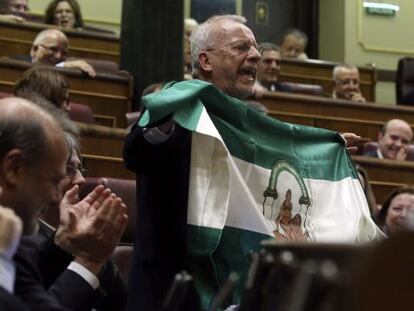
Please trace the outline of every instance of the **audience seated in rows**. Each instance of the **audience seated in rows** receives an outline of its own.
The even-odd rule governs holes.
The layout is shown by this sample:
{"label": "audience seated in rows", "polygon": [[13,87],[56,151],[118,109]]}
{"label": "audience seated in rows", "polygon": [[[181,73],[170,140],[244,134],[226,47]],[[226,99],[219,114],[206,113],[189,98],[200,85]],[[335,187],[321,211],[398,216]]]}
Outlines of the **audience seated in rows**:
{"label": "audience seated in rows", "polygon": [[365,102],[365,98],[362,96],[359,84],[360,82],[360,76],[358,68],[356,66],[348,64],[342,64],[334,67],[333,72],[333,80],[334,86],[332,96],[333,98],[349,100],[357,102]]}
{"label": "audience seated in rows", "polygon": [[83,21],[80,7],[79,3],[75,0],[54,0],[49,3],[46,9],[45,14],[45,24],[47,24],[59,26],[65,29],[82,29],[84,25],[83,26]]}
{"label": "audience seated in rows", "polygon": [[364,154],[366,156],[383,159],[402,160],[400,161],[406,160],[409,146],[411,142],[413,135],[412,129],[408,123],[403,120],[397,119],[393,119],[386,122],[382,128],[378,135],[378,149],[367,150]]}
{"label": "audience seated in rows", "polygon": [[391,192],[388,197],[385,201],[378,215],[377,222],[383,232],[390,236],[401,230],[406,229],[414,229],[414,188],[410,187],[401,187],[403,188],[398,188]]}
{"label": "audience seated in rows", "polygon": [[306,94],[321,96],[323,95],[323,90],[320,85],[284,82],[279,82],[280,62],[280,49],[276,44],[266,42],[261,44],[263,51],[262,56],[258,64],[257,79],[255,83],[255,98],[260,98],[262,94],[268,91],[288,92]]}
{"label": "audience seated in rows", "polygon": [[308,40],[307,35],[303,32],[298,29],[290,28],[284,32],[281,39],[279,43],[281,56],[283,58],[288,58],[304,60],[308,59],[308,58],[305,52]]}

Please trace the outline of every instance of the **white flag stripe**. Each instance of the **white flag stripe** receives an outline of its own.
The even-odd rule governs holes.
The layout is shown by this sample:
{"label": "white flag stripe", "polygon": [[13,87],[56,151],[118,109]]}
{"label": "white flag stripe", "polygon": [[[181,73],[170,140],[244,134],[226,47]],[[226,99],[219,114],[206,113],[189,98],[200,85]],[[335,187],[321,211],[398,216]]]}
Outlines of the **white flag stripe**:
{"label": "white flag stripe", "polygon": [[290,217],[297,216],[300,227],[312,240],[319,241],[341,242],[352,241],[367,241],[381,234],[379,230],[370,217],[367,203],[361,186],[358,180],[350,177],[345,178],[339,181],[333,181],[314,179],[302,179],[311,202],[310,206],[299,202],[301,198],[305,194],[303,189],[295,176],[286,171],[280,172],[277,182],[277,198],[265,198],[263,194],[268,186],[271,170],[253,164],[235,157],[231,156],[210,118],[204,110],[197,128],[198,133],[193,133],[191,163],[188,218],[188,224],[209,228],[222,229],[226,226],[272,236],[277,225],[275,221],[281,214],[281,207],[289,196]]}

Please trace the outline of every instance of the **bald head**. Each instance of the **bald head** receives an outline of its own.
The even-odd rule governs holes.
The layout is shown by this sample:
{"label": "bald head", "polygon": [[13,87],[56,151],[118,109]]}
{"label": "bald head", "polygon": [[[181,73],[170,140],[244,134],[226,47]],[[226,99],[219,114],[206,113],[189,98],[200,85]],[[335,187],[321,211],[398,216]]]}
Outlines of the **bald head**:
{"label": "bald head", "polygon": [[42,210],[52,205],[56,206],[62,197],[58,185],[65,175],[65,164],[67,157],[67,149],[63,132],[53,117],[39,107],[23,99],[11,97],[0,100],[0,186],[3,191],[0,197],[0,204],[12,208],[23,221],[23,231],[27,234],[33,233],[37,227],[37,220]]}
{"label": "bald head", "polygon": [[69,43],[68,39],[64,33],[59,30],[55,29],[46,29],[38,34],[33,43],[31,50],[31,58],[33,63],[37,63],[49,65],[55,65],[60,62],[65,61],[68,55],[68,49]]}
{"label": "bald head", "polygon": [[384,158],[388,159],[405,160],[407,154],[408,148],[413,136],[412,130],[409,124],[403,120],[399,119],[392,119],[387,122],[382,129],[378,136],[379,150]]}

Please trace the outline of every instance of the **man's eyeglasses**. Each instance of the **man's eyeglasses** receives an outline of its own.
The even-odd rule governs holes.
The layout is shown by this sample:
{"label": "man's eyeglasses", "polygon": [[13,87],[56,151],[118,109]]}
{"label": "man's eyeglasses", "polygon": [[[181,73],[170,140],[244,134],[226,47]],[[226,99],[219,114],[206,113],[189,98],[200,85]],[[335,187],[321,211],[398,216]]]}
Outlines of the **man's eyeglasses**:
{"label": "man's eyeglasses", "polygon": [[78,166],[72,165],[73,164],[68,164],[66,167],[66,175],[71,178],[75,176],[79,170],[79,173],[83,176],[85,176],[87,172],[87,171],[83,164]]}
{"label": "man's eyeglasses", "polygon": [[260,44],[248,42],[242,42],[232,45],[232,49],[239,51],[241,54],[250,51],[251,47],[254,47],[259,53],[261,56],[263,53],[263,48]]}
{"label": "man's eyeglasses", "polygon": [[50,47],[43,44],[36,44],[39,46],[45,49],[46,49],[49,54],[55,54],[59,52],[64,56],[68,55],[68,51],[57,46],[50,46]]}
{"label": "man's eyeglasses", "polygon": [[[246,41],[243,42],[239,42],[226,44],[225,46],[230,45],[232,50],[234,50],[238,52],[239,54],[243,54],[249,52],[252,46],[261,56],[263,53],[263,47],[255,42],[253,43]],[[205,51],[211,51],[216,50],[219,48],[210,48]]]}

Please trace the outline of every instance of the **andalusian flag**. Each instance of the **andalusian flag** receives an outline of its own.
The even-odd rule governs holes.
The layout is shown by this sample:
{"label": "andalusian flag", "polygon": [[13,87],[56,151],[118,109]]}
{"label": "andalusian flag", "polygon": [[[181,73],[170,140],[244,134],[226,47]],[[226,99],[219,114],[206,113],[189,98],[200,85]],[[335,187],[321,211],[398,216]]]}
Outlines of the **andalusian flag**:
{"label": "andalusian flag", "polygon": [[[246,103],[226,95],[210,84],[199,80],[192,80],[168,85],[163,91],[146,96],[142,101],[148,110],[140,121],[140,126],[147,126],[171,114],[176,123],[192,132],[192,140],[188,214],[188,246],[190,254],[189,260],[204,307],[207,308],[213,294],[226,279],[230,272],[238,272],[244,281],[249,265],[248,251],[258,251],[261,240],[272,238],[280,239],[339,242],[362,242],[371,240],[382,235],[371,219],[365,197],[352,162],[339,134],[327,130],[285,123],[266,116],[248,107]],[[235,298],[235,304],[240,299],[241,283]]]}

